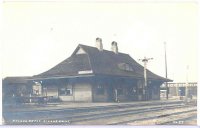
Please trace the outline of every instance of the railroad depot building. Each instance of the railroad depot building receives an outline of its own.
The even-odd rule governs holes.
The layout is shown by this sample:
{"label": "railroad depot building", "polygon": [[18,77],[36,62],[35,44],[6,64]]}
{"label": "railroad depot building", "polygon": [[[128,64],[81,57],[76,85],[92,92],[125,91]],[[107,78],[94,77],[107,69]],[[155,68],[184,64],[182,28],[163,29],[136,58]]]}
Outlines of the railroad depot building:
{"label": "railroad depot building", "polygon": [[[132,58],[127,54],[118,52],[118,47],[116,42],[112,42],[111,47],[111,51],[105,50],[104,51],[102,41],[99,37],[96,40],[96,47],[93,47],[80,44],[77,47],[70,57],[55,66],[47,71],[37,75],[31,77],[27,79],[26,87],[25,92],[21,91],[22,96],[50,96],[61,101],[72,101],[95,102],[130,101],[136,101],[144,99],[143,91],[144,85],[144,67],[139,64]],[[165,82],[171,81],[155,74],[148,70],[147,71],[147,81],[146,94],[149,100],[160,100],[160,86]],[[6,87],[10,88],[8,81]]]}

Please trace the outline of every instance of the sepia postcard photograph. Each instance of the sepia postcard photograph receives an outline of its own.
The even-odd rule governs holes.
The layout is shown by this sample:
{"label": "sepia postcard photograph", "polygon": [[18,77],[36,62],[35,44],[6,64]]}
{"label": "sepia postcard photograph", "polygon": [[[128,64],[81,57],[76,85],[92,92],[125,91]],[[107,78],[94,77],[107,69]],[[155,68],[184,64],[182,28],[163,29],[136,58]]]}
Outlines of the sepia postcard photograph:
{"label": "sepia postcard photograph", "polygon": [[14,1],[4,0],[2,3],[2,28],[1,59],[2,69],[1,76],[2,86],[1,90],[2,104],[2,114],[1,121],[3,126],[33,125],[80,126],[188,126],[198,126],[197,122],[198,80],[198,28],[199,4],[197,0],[149,0],[115,0],[48,0],[44,1],[40,0],[18,0]]}

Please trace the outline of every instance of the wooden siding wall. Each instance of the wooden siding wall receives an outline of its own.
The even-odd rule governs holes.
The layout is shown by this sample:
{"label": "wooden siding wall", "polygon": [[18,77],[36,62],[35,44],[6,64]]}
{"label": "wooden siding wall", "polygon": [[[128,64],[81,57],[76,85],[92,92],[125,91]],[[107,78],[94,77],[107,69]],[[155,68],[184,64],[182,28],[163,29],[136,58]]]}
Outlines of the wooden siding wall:
{"label": "wooden siding wall", "polygon": [[[59,95],[59,89],[64,87],[70,83],[67,83],[70,81],[61,81],[63,82],[58,82],[54,84],[50,83],[46,83],[44,87],[48,88],[47,89],[47,96],[53,96],[54,98],[58,98],[62,101],[77,101],[88,102],[92,102],[92,87],[90,82],[86,81],[77,81],[69,84],[73,84],[72,85],[72,95]],[[45,93],[44,91],[43,93]]]}
{"label": "wooden siding wall", "polygon": [[148,91],[151,91],[151,95],[149,100],[160,100],[160,87],[161,83],[154,83],[151,85],[151,89]]}
{"label": "wooden siding wall", "polygon": [[105,102],[110,100],[109,97],[109,92],[110,94],[109,89],[110,88],[106,87],[104,89],[104,94],[97,94],[97,86],[93,86],[92,93],[93,91],[93,101],[96,102]]}
{"label": "wooden siding wall", "polygon": [[143,89],[144,81],[142,80],[138,80],[137,83],[137,92],[138,90],[137,96],[137,100],[140,101],[143,99]]}
{"label": "wooden siding wall", "polygon": [[[135,80],[131,81],[122,80],[114,81],[114,82],[110,80],[105,79],[107,80],[101,80],[95,81],[89,80],[77,80],[73,82],[72,95],[60,96],[58,91],[61,87],[65,86],[65,82],[61,84],[64,84],[62,85],[48,85],[47,88],[47,96],[53,96],[54,98],[58,98],[62,101],[69,101],[88,102],[102,102],[115,101],[115,89],[118,89],[118,85],[122,87],[122,92],[124,92],[120,94],[119,93],[117,97],[120,102],[127,101],[143,100],[142,97],[142,92],[141,87],[143,83],[142,82],[142,81]],[[148,100],[159,100],[160,98],[160,87],[161,83],[157,82],[153,82],[149,84],[149,93]],[[104,87],[104,92],[103,94],[97,93],[97,86],[99,85],[103,85]],[[134,87],[135,93],[132,92]]]}
{"label": "wooden siding wall", "polygon": [[63,101],[74,101],[74,96],[72,95],[68,95],[70,96],[59,96],[60,100]]}
{"label": "wooden siding wall", "polygon": [[55,84],[55,86],[48,86],[47,89],[47,96],[53,96],[54,98],[58,98],[58,88]]}
{"label": "wooden siding wall", "polygon": [[[138,100],[138,92],[137,81],[135,80],[117,79],[117,80],[108,79],[110,80],[104,80],[96,81],[96,84],[95,82],[92,90],[93,94],[93,101],[96,102],[109,102],[107,101],[114,102],[116,99],[116,94],[115,90],[118,89],[123,89],[120,91],[122,91],[120,95],[118,91],[117,98],[117,100],[120,102],[129,101],[133,101]],[[103,85],[104,87],[104,94],[97,94],[97,86],[99,85]],[[136,91],[134,94],[133,91],[133,87]]]}
{"label": "wooden siding wall", "polygon": [[92,102],[92,88],[91,84],[87,83],[76,83],[74,86],[74,100],[77,101]]}
{"label": "wooden siding wall", "polygon": [[122,94],[120,96],[118,93],[118,97],[117,95],[119,102],[124,101],[129,101],[129,98],[127,94],[128,91],[127,88],[123,88],[122,90]]}
{"label": "wooden siding wall", "polygon": [[[118,95],[118,100],[121,101],[138,101],[142,100],[142,95],[139,91],[139,88],[137,88],[137,84],[135,83],[134,82],[131,86],[129,85],[130,86],[125,86],[123,89],[123,94],[122,95]],[[136,92],[133,92],[133,88],[135,91]]]}

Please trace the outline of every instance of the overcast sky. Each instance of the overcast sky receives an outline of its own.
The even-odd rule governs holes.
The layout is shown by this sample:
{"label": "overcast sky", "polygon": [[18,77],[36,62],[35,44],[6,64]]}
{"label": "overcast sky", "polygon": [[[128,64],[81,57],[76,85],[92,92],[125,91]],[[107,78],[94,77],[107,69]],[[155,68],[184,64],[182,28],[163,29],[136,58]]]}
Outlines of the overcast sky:
{"label": "overcast sky", "polygon": [[43,72],[51,68],[70,56],[78,45],[79,44],[83,44],[91,46],[95,46],[95,38],[98,37],[102,38],[104,50],[110,50],[112,41],[114,40],[118,42],[119,51],[128,54],[141,64],[143,64],[137,60],[145,57],[143,56],[155,58],[147,64],[148,69],[155,73],[164,77],[165,75],[164,48],[164,41],[167,45],[168,77],[176,82],[186,82],[186,68],[189,64],[188,75],[189,81],[197,81],[197,47],[198,35],[197,31],[198,15],[198,5],[194,2],[120,2],[66,2],[61,1],[59,2],[3,2],[3,27],[2,60],[2,77],[13,76],[32,76]]}

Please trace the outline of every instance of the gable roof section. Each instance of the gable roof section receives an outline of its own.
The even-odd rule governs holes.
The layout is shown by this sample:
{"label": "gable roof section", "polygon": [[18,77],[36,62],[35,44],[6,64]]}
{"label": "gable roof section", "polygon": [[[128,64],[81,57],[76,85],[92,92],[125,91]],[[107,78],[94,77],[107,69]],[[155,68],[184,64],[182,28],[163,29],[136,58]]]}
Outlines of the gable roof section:
{"label": "gable roof section", "polygon": [[[35,76],[34,77],[44,78],[48,77],[71,76],[78,76],[87,75],[87,73],[83,74],[79,74],[79,71],[91,71],[93,72],[88,72],[88,74],[99,75],[106,75],[117,76],[128,77],[139,78],[143,79],[144,77],[144,68],[133,59],[127,54],[121,53],[115,54],[114,52],[106,50],[100,51],[97,48],[80,44],[78,46],[70,57],[57,65],[51,69],[45,72]],[[148,70],[147,71],[147,75],[149,79],[152,79],[164,81],[171,81],[168,79],[166,79],[155,74]],[[122,63],[125,63],[133,67],[133,71],[128,71],[120,69],[118,65]],[[77,52],[81,47],[86,53],[87,54],[76,54]]]}

